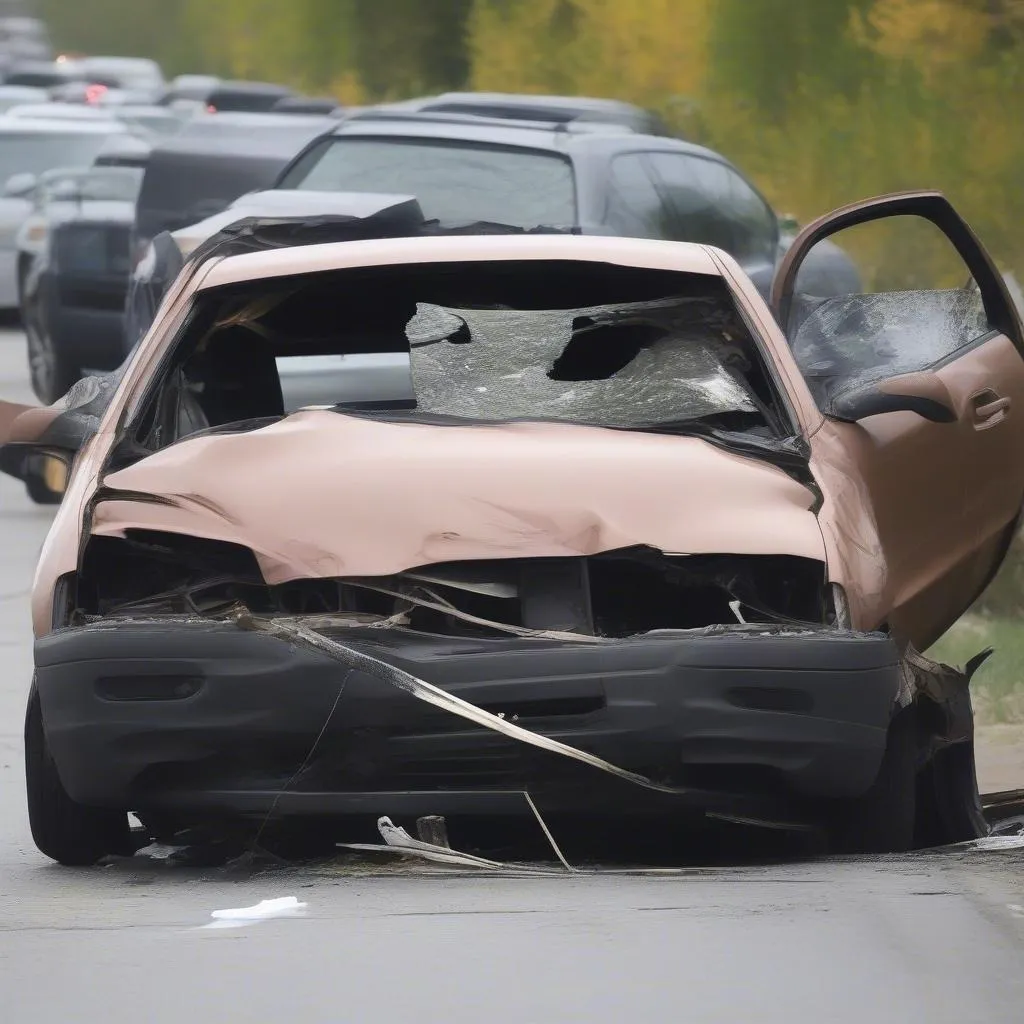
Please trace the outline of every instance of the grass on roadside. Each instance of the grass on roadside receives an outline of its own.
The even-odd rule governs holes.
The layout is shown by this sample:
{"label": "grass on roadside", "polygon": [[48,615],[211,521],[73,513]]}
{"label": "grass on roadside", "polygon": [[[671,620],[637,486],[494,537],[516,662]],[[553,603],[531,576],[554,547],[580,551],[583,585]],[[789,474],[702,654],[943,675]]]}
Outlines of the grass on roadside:
{"label": "grass on roadside", "polygon": [[971,690],[977,719],[980,724],[1011,723],[1024,723],[1024,624],[1020,620],[968,614],[956,623],[927,653],[932,659],[960,668],[975,654],[987,647],[994,647],[994,653],[972,679]]}

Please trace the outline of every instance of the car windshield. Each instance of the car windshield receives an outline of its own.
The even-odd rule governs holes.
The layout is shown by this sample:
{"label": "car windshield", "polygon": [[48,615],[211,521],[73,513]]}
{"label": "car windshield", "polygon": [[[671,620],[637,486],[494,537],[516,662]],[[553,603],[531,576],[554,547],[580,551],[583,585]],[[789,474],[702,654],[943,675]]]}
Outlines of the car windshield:
{"label": "car windshield", "polygon": [[432,140],[337,138],[322,150],[313,166],[297,166],[294,180],[282,182],[282,187],[309,190],[392,193],[417,196],[425,216],[448,224],[469,221],[497,222],[527,228],[539,226],[570,226],[576,224],[576,200],[572,166],[567,159],[549,152]]}
{"label": "car windshield", "polygon": [[40,205],[69,200],[95,200],[135,202],[141,185],[143,170],[135,168],[94,168],[51,173],[45,176],[41,184],[39,200]]}
{"label": "car windshield", "polygon": [[103,148],[109,137],[105,132],[64,132],[56,130],[52,132],[36,132],[30,133],[6,132],[0,135],[0,184],[16,174],[28,173],[39,175],[48,170],[68,164],[89,165]]}
{"label": "car windshield", "polygon": [[[378,268],[269,281],[257,280],[209,295],[177,352],[185,375],[170,382],[204,394],[199,429],[280,414],[282,393],[286,410],[311,403],[383,418],[459,422],[557,421],[622,429],[740,434],[765,440],[778,436],[781,422],[763,359],[720,277],[551,261]],[[242,404],[223,397],[245,392]]]}

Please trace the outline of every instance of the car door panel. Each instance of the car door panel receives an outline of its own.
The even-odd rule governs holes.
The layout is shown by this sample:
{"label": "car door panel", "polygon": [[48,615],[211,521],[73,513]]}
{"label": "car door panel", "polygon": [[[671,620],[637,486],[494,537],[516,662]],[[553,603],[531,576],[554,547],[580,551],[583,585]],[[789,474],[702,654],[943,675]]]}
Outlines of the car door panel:
{"label": "car door panel", "polygon": [[[816,471],[826,497],[820,517],[824,532],[832,537],[830,572],[848,579],[860,624],[868,629],[886,622],[897,637],[921,648],[931,645],[976,598],[997,569],[1024,499],[1024,368],[1020,322],[1000,276],[977,239],[942,196],[935,193],[913,193],[880,199],[840,210],[805,229],[783,261],[773,287],[772,306],[827,421],[811,441]],[[962,288],[920,288],[904,292],[863,293],[829,300],[798,293],[797,280],[802,258],[818,243],[846,229],[892,217],[919,217],[938,227],[952,245],[972,283]],[[913,370],[930,376],[949,409],[949,422],[935,422],[911,411],[891,411],[848,422],[839,421],[837,397],[859,388],[898,389],[899,376]],[[803,334],[808,327],[832,333],[833,355],[816,363]],[[850,352],[869,351],[877,339],[877,362],[858,369]]]}

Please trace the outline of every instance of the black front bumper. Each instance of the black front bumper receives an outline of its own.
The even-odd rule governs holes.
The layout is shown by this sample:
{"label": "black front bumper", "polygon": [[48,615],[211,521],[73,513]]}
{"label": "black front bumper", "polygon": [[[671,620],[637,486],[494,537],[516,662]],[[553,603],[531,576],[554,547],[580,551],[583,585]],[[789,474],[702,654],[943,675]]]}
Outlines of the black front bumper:
{"label": "black front bumper", "polygon": [[[665,802],[663,797],[562,756],[506,737],[433,707],[370,675],[279,639],[216,622],[107,623],[58,631],[36,642],[37,683],[48,741],[64,785],[75,800],[92,805],[187,814],[280,815],[525,813],[524,788],[553,810],[640,811]],[[459,639],[398,630],[344,630],[333,637],[529,729],[600,756],[613,764],[687,790],[678,800],[698,808],[742,815],[799,813],[825,799],[863,794],[878,772],[898,685],[897,653],[886,637],[829,630],[780,632],[733,628],[714,631],[665,631],[599,645],[531,639]]]}

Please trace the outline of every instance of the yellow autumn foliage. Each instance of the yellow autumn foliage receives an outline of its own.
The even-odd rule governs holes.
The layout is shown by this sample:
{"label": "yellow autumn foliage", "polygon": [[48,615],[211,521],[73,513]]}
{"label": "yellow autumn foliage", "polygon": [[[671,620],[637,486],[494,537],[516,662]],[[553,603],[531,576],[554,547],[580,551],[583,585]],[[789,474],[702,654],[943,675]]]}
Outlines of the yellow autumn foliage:
{"label": "yellow autumn foliage", "polygon": [[477,0],[470,21],[469,41],[472,57],[472,86],[482,90],[567,93],[626,97],[651,107],[663,107],[676,96],[691,97],[703,85],[707,70],[709,29],[715,0],[524,0],[511,4]]}
{"label": "yellow autumn foliage", "polygon": [[854,9],[851,19],[851,27],[856,39],[886,58],[910,61],[929,75],[935,75],[951,64],[975,58],[983,51],[993,25],[988,7],[969,0],[876,0],[865,15]]}

